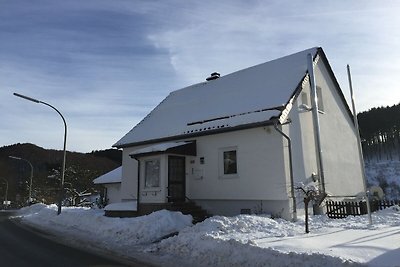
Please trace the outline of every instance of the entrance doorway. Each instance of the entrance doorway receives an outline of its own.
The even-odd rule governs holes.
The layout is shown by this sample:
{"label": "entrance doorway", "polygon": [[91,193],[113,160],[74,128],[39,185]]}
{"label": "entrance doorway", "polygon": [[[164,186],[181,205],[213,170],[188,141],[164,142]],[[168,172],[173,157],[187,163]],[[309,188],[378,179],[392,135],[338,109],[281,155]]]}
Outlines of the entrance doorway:
{"label": "entrance doorway", "polygon": [[185,157],[175,156],[168,156],[168,202],[184,202],[186,194],[185,189]]}

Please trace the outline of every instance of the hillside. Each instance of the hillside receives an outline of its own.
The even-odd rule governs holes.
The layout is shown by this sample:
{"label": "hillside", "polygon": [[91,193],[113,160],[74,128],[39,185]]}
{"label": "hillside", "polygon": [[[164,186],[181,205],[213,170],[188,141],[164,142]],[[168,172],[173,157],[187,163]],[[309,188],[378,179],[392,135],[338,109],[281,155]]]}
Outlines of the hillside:
{"label": "hillside", "polygon": [[400,104],[392,106],[373,108],[368,111],[358,114],[358,117],[363,148],[365,158],[367,162],[374,162],[387,161],[400,160]]}
{"label": "hillside", "polygon": [[[8,199],[14,203],[18,203],[22,204],[28,197],[29,187],[30,167],[28,163],[23,161],[9,158],[9,156],[19,157],[28,160],[33,165],[33,177],[32,196],[37,199],[49,203],[54,202],[59,185],[63,153],[63,151],[45,149],[32,144],[13,144],[15,145],[5,146],[0,148],[0,178],[4,178],[0,180],[0,199],[3,200],[5,193],[5,178],[9,182]],[[80,192],[87,190],[91,191],[95,190],[92,181],[95,178],[121,165],[121,159],[122,155],[121,151],[111,149],[103,151],[94,151],[90,153],[67,152],[66,161],[65,186],[66,188]]]}
{"label": "hillside", "polygon": [[400,199],[400,104],[391,106],[374,108],[358,114],[358,117],[363,148],[366,172],[368,187],[375,185],[379,186],[383,189],[386,199]]}

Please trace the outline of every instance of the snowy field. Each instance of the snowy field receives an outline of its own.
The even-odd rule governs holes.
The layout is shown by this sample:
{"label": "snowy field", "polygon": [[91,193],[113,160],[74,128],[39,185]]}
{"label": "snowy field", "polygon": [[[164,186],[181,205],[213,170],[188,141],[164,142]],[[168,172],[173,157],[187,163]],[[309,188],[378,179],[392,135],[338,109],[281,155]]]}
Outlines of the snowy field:
{"label": "snowy field", "polygon": [[380,186],[383,190],[385,194],[385,198],[390,200],[393,199],[400,199],[400,161],[367,161],[365,164],[365,169],[368,182],[369,185],[373,185]]}
{"label": "snowy field", "polygon": [[[159,211],[146,216],[134,218],[106,218],[102,210],[79,208],[63,208],[61,215],[56,216],[57,206],[51,205],[36,204],[21,210],[17,216],[22,222],[45,230],[53,235],[62,237],[65,242],[71,242],[83,248],[89,248],[126,258],[133,257],[162,266],[322,266],[326,267],[335,266],[400,266],[400,207],[396,206],[373,214],[373,225],[369,227],[367,217],[363,216],[337,220],[329,219],[325,216],[311,216],[310,233],[304,234],[304,220],[294,223],[279,219],[271,219],[267,216],[243,215],[232,217],[215,216],[193,226],[190,217],[179,212]],[[167,238],[173,232],[180,232],[175,236]]]}

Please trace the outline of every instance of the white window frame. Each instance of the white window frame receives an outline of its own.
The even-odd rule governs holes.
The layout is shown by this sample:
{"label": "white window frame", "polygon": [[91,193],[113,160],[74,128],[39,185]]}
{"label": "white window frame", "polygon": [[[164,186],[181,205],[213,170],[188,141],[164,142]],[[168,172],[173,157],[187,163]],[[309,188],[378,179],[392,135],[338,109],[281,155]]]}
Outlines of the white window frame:
{"label": "white window frame", "polygon": [[[144,169],[144,176],[143,185],[144,189],[149,189],[160,188],[161,186],[161,158],[159,157],[155,157],[157,158],[150,158],[143,161]],[[148,186],[146,182],[147,180],[147,164],[150,162],[155,162],[153,161],[158,161],[158,185],[150,186]]]}
{"label": "white window frame", "polygon": [[[218,157],[219,159],[219,177],[222,178],[238,178],[239,176],[239,169],[238,158],[238,150],[237,146],[231,146],[233,147],[228,147],[220,148]],[[231,151],[235,151],[236,155],[236,173],[228,173],[230,174],[225,173],[225,160],[224,158],[225,152],[229,152]]]}

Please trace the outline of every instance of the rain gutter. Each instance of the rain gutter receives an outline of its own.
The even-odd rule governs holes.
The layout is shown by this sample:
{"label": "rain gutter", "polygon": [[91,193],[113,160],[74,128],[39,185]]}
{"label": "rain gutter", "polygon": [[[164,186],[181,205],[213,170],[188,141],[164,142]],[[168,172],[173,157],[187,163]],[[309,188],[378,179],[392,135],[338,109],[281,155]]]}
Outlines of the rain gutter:
{"label": "rain gutter", "polygon": [[[295,194],[294,182],[293,167],[292,149],[291,142],[291,138],[282,131],[278,126],[278,120],[274,120],[274,126],[275,130],[279,133],[287,140],[288,144],[289,161],[290,181],[290,197],[292,200],[292,221],[296,221],[297,219],[296,201]],[[285,124],[286,124],[290,123],[290,121],[286,123]],[[283,124],[281,124],[281,125],[285,125]]]}

